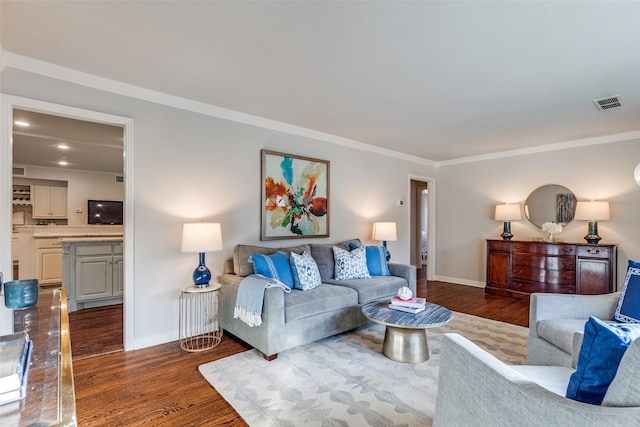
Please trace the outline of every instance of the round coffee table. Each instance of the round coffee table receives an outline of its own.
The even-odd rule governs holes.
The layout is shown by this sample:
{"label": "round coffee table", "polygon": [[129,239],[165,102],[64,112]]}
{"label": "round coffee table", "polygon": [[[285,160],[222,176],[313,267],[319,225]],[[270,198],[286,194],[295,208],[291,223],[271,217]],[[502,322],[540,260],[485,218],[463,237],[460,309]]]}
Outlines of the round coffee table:
{"label": "round coffee table", "polygon": [[429,353],[425,329],[442,326],[450,322],[453,317],[452,311],[433,303],[427,303],[424,311],[414,314],[388,308],[390,300],[381,300],[367,303],[362,306],[362,313],[368,319],[386,326],[382,352],[388,358],[399,362],[410,363],[420,363],[429,360]]}

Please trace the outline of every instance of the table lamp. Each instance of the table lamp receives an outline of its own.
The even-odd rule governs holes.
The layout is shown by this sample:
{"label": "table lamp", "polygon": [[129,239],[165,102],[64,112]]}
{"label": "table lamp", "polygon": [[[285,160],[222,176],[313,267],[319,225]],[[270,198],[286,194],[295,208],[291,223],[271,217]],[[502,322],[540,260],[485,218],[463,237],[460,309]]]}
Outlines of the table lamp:
{"label": "table lamp", "polygon": [[218,223],[208,223],[200,222],[198,223],[187,223],[183,225],[182,244],[182,252],[188,252],[199,253],[199,264],[193,273],[193,282],[196,287],[208,287],[211,277],[211,273],[205,264],[205,252],[210,251],[219,251],[223,249],[221,230],[221,225]]}
{"label": "table lamp", "polygon": [[510,240],[514,236],[511,232],[510,225],[510,221],[515,220],[521,220],[520,204],[502,204],[500,205],[496,205],[495,210],[495,220],[504,221],[503,228],[503,232],[500,236],[505,240]]}
{"label": "table lamp", "polygon": [[577,202],[574,219],[579,220],[589,220],[588,233],[584,238],[589,244],[598,244],[602,238],[598,235],[597,222],[599,220],[609,220],[610,216],[609,211],[609,202],[602,202],[591,201],[587,202]]}
{"label": "table lamp", "polygon": [[379,240],[383,241],[383,245],[385,249],[386,253],[386,260],[389,261],[390,259],[390,253],[387,248],[387,241],[397,241],[396,222],[374,222],[373,227],[372,240]]}

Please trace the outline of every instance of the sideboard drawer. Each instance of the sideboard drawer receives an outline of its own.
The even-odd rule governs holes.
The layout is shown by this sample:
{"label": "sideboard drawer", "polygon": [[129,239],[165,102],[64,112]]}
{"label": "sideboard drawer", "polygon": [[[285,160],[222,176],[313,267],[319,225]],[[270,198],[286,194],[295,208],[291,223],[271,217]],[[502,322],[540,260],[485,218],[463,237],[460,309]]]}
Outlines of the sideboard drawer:
{"label": "sideboard drawer", "polygon": [[531,282],[515,280],[512,283],[511,289],[518,292],[529,293],[540,292],[551,293],[576,294],[576,287],[572,285],[564,285],[545,283]]}
{"label": "sideboard drawer", "polygon": [[567,271],[519,267],[513,267],[511,278],[516,279],[555,284],[575,285],[576,275],[575,271]]}
{"label": "sideboard drawer", "polygon": [[588,258],[609,259],[611,256],[611,247],[603,246],[598,246],[594,245],[592,246],[580,246],[578,249],[578,257],[583,258]]}
{"label": "sideboard drawer", "polygon": [[574,257],[550,256],[532,254],[518,253],[514,253],[512,257],[512,262],[514,267],[518,266],[544,269],[563,270],[575,270],[576,262]]}
{"label": "sideboard drawer", "polygon": [[533,254],[558,255],[575,256],[576,252],[576,246],[569,244],[560,244],[537,242],[512,242],[512,248],[513,252],[521,252]]}
{"label": "sideboard drawer", "polygon": [[490,251],[504,251],[506,252],[510,251],[511,246],[509,241],[490,241],[489,240],[488,245]]}

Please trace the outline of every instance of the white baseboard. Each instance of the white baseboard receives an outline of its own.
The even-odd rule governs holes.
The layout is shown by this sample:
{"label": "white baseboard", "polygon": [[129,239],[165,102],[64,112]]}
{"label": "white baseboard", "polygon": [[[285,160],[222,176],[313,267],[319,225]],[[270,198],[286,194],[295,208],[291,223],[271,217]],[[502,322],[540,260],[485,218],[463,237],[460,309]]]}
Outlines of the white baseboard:
{"label": "white baseboard", "polygon": [[434,279],[436,281],[440,281],[458,284],[474,287],[485,288],[486,286],[485,282],[474,281],[470,280],[451,277],[441,276],[435,276]]}

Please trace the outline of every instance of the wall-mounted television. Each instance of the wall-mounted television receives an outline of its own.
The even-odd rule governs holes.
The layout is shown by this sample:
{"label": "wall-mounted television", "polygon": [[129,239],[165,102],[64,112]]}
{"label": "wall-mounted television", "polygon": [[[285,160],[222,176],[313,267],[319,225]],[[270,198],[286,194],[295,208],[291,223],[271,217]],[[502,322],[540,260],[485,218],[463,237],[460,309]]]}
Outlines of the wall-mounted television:
{"label": "wall-mounted television", "polygon": [[88,206],[87,210],[88,218],[88,224],[117,225],[123,225],[123,201],[88,200]]}

